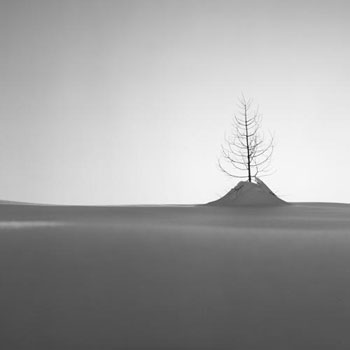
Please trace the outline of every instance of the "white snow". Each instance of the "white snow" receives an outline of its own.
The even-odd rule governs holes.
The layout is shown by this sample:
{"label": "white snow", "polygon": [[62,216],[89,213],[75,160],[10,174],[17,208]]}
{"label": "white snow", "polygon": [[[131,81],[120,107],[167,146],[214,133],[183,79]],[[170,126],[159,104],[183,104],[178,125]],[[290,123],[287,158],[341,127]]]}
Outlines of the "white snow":
{"label": "white snow", "polygon": [[231,190],[227,194],[221,198],[208,204],[212,205],[223,206],[261,206],[282,205],[287,203],[277,197],[263,181],[257,178],[256,179],[257,183],[245,181],[241,181]]}

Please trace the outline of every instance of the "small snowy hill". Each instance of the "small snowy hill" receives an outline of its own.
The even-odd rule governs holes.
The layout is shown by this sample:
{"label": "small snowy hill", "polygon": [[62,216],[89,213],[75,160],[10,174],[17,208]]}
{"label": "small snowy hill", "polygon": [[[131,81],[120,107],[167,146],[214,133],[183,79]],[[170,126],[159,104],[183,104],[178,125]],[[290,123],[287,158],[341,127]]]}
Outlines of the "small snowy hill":
{"label": "small snowy hill", "polygon": [[221,198],[215,201],[209,202],[208,205],[223,206],[266,206],[283,205],[287,203],[276,196],[262,180],[256,179],[257,183],[246,181],[241,181],[232,189],[225,195]]}

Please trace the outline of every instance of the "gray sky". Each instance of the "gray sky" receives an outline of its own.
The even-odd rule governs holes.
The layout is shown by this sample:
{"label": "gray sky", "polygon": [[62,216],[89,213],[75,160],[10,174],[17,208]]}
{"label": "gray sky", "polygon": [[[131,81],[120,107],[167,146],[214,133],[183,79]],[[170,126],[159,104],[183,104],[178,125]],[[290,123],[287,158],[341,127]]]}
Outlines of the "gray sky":
{"label": "gray sky", "polygon": [[1,130],[0,147],[0,199],[70,204],[194,203],[212,200],[222,195],[237,183],[218,171],[217,162],[225,132],[229,131],[237,99],[242,92],[257,102],[263,115],[264,129],[275,133],[274,174],[263,180],[287,201],[327,201],[350,202],[350,187],[347,183],[350,154],[350,97],[350,14],[348,1],[183,1],[33,0],[29,1],[3,0],[0,4],[0,119]]}

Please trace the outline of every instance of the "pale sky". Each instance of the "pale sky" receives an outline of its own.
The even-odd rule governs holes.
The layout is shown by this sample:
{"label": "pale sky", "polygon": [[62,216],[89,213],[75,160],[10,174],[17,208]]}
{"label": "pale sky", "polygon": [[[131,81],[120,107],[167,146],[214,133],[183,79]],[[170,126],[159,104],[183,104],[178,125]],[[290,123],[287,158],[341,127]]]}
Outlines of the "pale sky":
{"label": "pale sky", "polygon": [[0,199],[63,204],[186,204],[208,202],[224,194],[238,182],[218,171],[217,162],[225,133],[229,131],[237,100],[242,92],[256,101],[263,115],[263,128],[275,134],[275,148],[272,164],[276,173],[263,179],[280,197],[288,201],[350,202],[350,186],[347,179],[350,167],[350,3],[346,1],[173,1],[59,0],[1,0],[0,5],[0,163]]}

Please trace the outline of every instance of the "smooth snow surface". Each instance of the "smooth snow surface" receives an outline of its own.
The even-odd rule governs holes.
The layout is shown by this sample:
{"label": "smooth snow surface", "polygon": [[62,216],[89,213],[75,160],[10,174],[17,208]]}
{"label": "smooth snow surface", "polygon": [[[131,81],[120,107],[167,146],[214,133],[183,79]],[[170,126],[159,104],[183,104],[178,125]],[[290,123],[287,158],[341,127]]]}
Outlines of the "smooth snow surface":
{"label": "smooth snow surface", "polygon": [[0,205],[0,267],[1,349],[12,350],[97,350],[262,350],[327,350],[331,349],[346,350],[350,349],[350,277],[350,206],[315,204],[257,207],[217,207],[213,206],[171,207],[79,207]]}
{"label": "smooth snow surface", "polygon": [[246,181],[241,181],[231,190],[227,194],[221,198],[215,201],[208,203],[209,205],[224,206],[261,206],[282,205],[286,203],[275,195],[269,188],[266,184],[259,179],[257,179],[257,183],[250,182]]}

